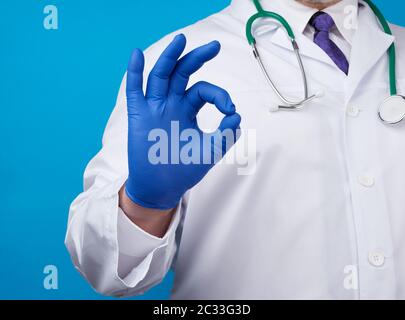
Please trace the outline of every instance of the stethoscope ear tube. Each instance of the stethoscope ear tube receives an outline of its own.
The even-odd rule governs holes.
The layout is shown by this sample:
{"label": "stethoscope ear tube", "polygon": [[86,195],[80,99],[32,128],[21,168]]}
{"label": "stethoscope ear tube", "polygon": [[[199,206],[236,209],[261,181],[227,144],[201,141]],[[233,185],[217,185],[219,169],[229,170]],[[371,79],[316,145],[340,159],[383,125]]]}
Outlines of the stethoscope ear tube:
{"label": "stethoscope ear tube", "polygon": [[[280,109],[295,110],[299,109],[306,103],[318,97],[318,94],[308,96],[308,89],[306,73],[301,58],[298,45],[295,39],[294,33],[288,22],[281,16],[274,12],[265,11],[260,4],[260,0],[253,0],[258,12],[249,19],[246,26],[246,36],[249,43],[252,47],[254,56],[258,63],[267,81],[277,96],[284,104],[278,107]],[[285,29],[290,39],[301,71],[304,87],[304,92],[305,96],[303,100],[299,101],[290,101],[284,97],[278,89],[268,73],[261,58],[252,32],[253,24],[258,18],[271,18],[279,22]],[[394,42],[388,50],[389,60],[389,71],[390,97],[383,101],[379,109],[378,115],[383,122],[387,124],[395,124],[401,122],[405,117],[405,98],[397,94],[396,77],[396,48]],[[370,0],[364,0],[369,6],[376,16],[383,28],[386,34],[392,35],[391,28],[382,13],[374,3]]]}
{"label": "stethoscope ear tube", "polygon": [[298,61],[302,76],[304,87],[304,92],[305,96],[303,100],[299,101],[291,101],[284,97],[282,93],[278,89],[268,73],[265,67],[255,42],[253,43],[252,47],[254,56],[257,61],[264,76],[268,83],[276,94],[278,98],[282,101],[284,105],[279,106],[279,108],[284,109],[298,109],[308,102],[316,98],[316,95],[308,96],[308,89],[307,80],[305,72],[301,58],[299,53],[299,49],[295,41],[296,40],[292,40],[294,50]]}
{"label": "stethoscope ear tube", "polygon": [[[249,19],[246,26],[246,36],[252,48],[254,56],[259,65],[262,72],[266,80],[279,99],[282,101],[283,105],[279,105],[279,109],[292,110],[302,109],[303,105],[316,98],[318,95],[313,95],[309,96],[307,78],[303,63],[300,55],[298,43],[295,40],[295,35],[289,23],[280,15],[274,12],[264,11],[259,2],[259,0],[254,1],[258,12]],[[271,78],[265,67],[256,44],[256,41],[252,32],[254,22],[260,18],[270,18],[276,20],[284,27],[290,39],[292,47],[295,53],[299,67],[301,72],[304,89],[304,99],[297,101],[291,101],[285,97],[283,95],[279,90]]]}

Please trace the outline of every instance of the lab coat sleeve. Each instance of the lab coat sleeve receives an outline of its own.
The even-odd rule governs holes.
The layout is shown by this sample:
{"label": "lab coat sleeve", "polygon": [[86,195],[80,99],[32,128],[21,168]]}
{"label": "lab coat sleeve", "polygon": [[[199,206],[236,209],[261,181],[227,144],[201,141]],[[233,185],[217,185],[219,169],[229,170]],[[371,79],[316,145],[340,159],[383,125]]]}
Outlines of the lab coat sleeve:
{"label": "lab coat sleeve", "polygon": [[[128,174],[127,151],[127,116],[125,90],[126,80],[124,76],[118,97],[116,106],[108,122],[103,138],[102,150],[89,162],[84,174],[84,191],[75,199],[70,208],[67,233],[65,243],[76,268],[99,293],[114,296],[131,296],[141,294],[148,289],[162,280],[168,271],[176,251],[176,231],[186,206],[183,200],[173,218],[169,229],[163,238],[157,238],[145,232],[131,222],[118,206],[118,193],[125,182]],[[163,40],[161,44],[151,48],[145,56],[150,64],[144,68],[147,75],[161,48],[167,42]]]}

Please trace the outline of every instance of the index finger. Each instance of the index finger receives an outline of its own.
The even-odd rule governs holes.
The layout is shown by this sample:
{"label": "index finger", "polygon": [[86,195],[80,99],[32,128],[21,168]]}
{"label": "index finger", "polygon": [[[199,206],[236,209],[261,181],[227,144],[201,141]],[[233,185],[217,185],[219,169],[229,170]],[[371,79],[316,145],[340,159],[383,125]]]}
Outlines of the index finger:
{"label": "index finger", "polygon": [[222,113],[226,115],[231,115],[235,113],[236,109],[234,104],[228,92],[225,90],[215,85],[202,81],[192,86],[190,89],[188,89],[184,97],[188,101],[189,115],[191,118],[195,118],[202,107],[207,103],[215,105],[218,110]]}
{"label": "index finger", "polygon": [[221,47],[219,41],[212,41],[212,42],[197,48],[193,50],[180,59],[173,73],[170,84],[169,92],[180,95],[184,94],[185,90],[187,86],[191,75],[196,72],[207,62],[211,60],[217,56],[220,51]]}

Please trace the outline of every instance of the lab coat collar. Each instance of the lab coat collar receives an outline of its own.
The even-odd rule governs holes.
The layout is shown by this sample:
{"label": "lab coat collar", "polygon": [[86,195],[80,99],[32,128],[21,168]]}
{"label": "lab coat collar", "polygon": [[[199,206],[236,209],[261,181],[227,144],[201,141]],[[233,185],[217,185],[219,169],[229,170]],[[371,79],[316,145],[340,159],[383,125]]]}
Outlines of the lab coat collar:
{"label": "lab coat collar", "polygon": [[[318,10],[304,5],[294,0],[261,0],[261,4],[264,10],[276,12],[284,17],[292,27],[296,35],[305,31],[311,18]],[[358,0],[342,0],[336,4],[323,10],[325,12],[331,15],[335,22],[337,28],[344,38],[351,44],[357,26],[358,6]],[[235,17],[241,20],[245,23],[253,14],[257,13],[257,11],[252,0],[232,0],[231,9]],[[346,26],[350,22],[350,27]]]}
{"label": "lab coat collar", "polygon": [[[304,5],[294,0],[261,0],[262,7],[266,10],[275,12],[283,16],[289,23],[293,29],[299,46],[301,55],[323,62],[337,69],[337,67],[327,54],[309,38],[303,34],[308,25],[310,19],[318,10]],[[357,27],[358,5],[358,0],[342,0],[341,2],[324,10],[332,16],[336,20],[336,24],[339,30],[349,43],[351,43]],[[283,28],[277,23],[269,23],[269,19],[263,19],[254,24],[254,36],[259,39],[260,35],[272,32],[271,42],[276,45],[284,48],[288,50],[292,50],[292,45]],[[230,9],[233,16],[244,24],[254,14],[258,12],[254,5],[253,0],[233,0]],[[351,23],[351,30],[346,30],[348,21]],[[347,19],[349,13],[351,21]],[[260,40],[258,41],[260,47]]]}
{"label": "lab coat collar", "polygon": [[[303,32],[307,25],[310,19],[317,11],[316,9],[310,8],[299,3],[294,0],[261,0],[260,3],[264,10],[278,13],[286,19],[295,32]],[[257,13],[257,10],[252,0],[232,0],[230,7],[232,13],[234,17],[246,24],[250,17]],[[273,29],[277,26],[275,24],[271,24]]]}
{"label": "lab coat collar", "polygon": [[291,26],[296,34],[299,33],[303,33],[307,26],[311,18],[318,10],[304,5],[300,3],[295,0],[262,0],[261,2],[264,9],[268,11],[272,11],[277,13],[284,17]]}
{"label": "lab coat collar", "polygon": [[[352,16],[352,43],[352,47],[348,80],[345,84],[348,86],[346,99],[349,101],[356,91],[367,73],[377,62],[381,58],[386,54],[389,47],[394,41],[395,37],[385,33],[381,28],[373,12],[370,8],[363,0],[359,0],[356,17]],[[294,19],[291,19],[291,15],[284,4],[287,2],[292,5],[302,5],[292,0],[262,0],[261,4],[265,10],[271,10],[279,13],[283,15],[288,19],[295,31],[300,50],[301,55],[313,59],[320,61],[336,69],[337,67],[326,53],[318,46],[301,32],[296,31],[303,29],[303,22],[306,18],[294,23]],[[291,43],[284,30],[276,24],[259,21],[256,30],[258,37],[262,33],[272,32],[271,43],[292,51]],[[257,12],[252,0],[233,0],[230,9],[233,16],[245,24],[250,17]],[[303,8],[304,12],[306,10],[305,16],[310,18],[317,10],[309,8]],[[339,6],[334,6],[329,8],[328,13],[335,16]],[[353,1],[348,0],[342,0],[347,5]],[[345,21],[343,21],[337,24],[344,26]],[[346,6],[344,8],[354,9]]]}
{"label": "lab coat collar", "polygon": [[[353,39],[353,44],[350,61],[350,67],[348,79],[346,84],[348,87],[346,91],[347,92],[346,101],[348,103],[355,93],[357,89],[366,75],[376,64],[380,59],[386,55],[388,58],[388,49],[395,42],[395,37],[387,34],[383,31],[370,7],[361,0],[360,2],[365,6],[360,11],[359,18],[358,29]],[[385,80],[388,82],[388,63],[386,69],[387,76]],[[389,93],[387,90],[387,97]]]}

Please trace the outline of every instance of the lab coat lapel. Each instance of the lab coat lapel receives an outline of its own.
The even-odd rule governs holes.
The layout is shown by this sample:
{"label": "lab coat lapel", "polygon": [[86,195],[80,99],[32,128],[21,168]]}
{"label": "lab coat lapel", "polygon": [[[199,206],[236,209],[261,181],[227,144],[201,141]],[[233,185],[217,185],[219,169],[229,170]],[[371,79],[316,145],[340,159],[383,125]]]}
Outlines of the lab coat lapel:
{"label": "lab coat lapel", "polygon": [[[380,59],[387,55],[387,51],[394,40],[394,36],[389,35],[382,31],[377,22],[374,22],[375,16],[369,7],[367,6],[360,14],[358,28],[354,38],[350,61],[350,67],[347,84],[347,89],[346,102],[349,102],[364,78],[367,74],[377,63]],[[388,63],[385,69],[387,73],[387,77],[386,81],[388,81]]]}
{"label": "lab coat lapel", "polygon": [[[296,33],[296,40],[299,47],[301,56],[304,56],[316,60],[320,61],[331,66],[336,67],[333,62],[327,54],[317,45],[307,37],[301,33]],[[279,27],[275,32],[271,40],[272,43],[276,45],[284,48],[288,50],[293,51],[290,40],[283,28]]]}

